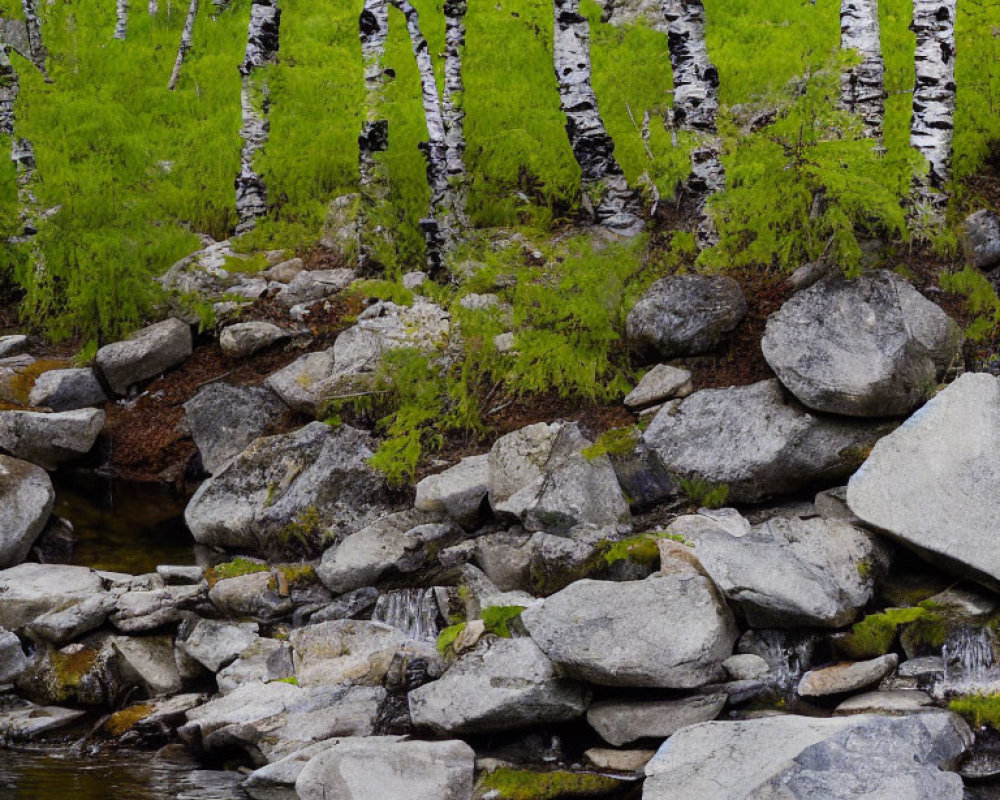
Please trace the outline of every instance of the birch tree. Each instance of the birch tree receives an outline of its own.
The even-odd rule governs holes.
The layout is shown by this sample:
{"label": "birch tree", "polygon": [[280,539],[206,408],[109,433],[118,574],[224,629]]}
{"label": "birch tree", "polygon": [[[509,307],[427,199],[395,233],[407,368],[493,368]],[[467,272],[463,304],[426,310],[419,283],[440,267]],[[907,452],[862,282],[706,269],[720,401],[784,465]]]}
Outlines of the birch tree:
{"label": "birch tree", "polygon": [[279,47],[280,11],[276,0],[253,0],[249,25],[245,58],[239,69],[242,77],[241,98],[242,123],[240,134],[243,141],[240,172],[235,182],[238,224],[236,230],[237,234],[245,233],[254,227],[258,218],[267,213],[267,189],[263,178],[256,170],[255,159],[269,139],[269,119],[270,91],[266,78],[259,74],[262,69],[275,61]]}
{"label": "birch tree", "polygon": [[910,144],[928,160],[929,172],[918,188],[918,194],[926,201],[938,206],[946,199],[940,191],[951,178],[952,147],[956,98],[955,69],[955,25],[957,0],[914,0],[912,29],[916,35],[915,66],[915,80],[910,138]]}
{"label": "birch tree", "polygon": [[168,84],[168,90],[174,90],[179,79],[181,70],[187,55],[192,46],[193,30],[199,7],[199,0],[190,0],[189,7],[182,32],[174,66]]}
{"label": "birch tree", "polygon": [[22,4],[24,13],[31,61],[39,70],[48,81],[47,67],[48,53],[44,43],[41,31],[41,23],[38,11],[38,0],[22,0]]}
{"label": "birch tree", "polygon": [[385,64],[385,54],[389,28],[389,0],[366,0],[359,18],[359,30],[365,81],[365,114],[359,138],[359,185],[361,200],[358,223],[358,264],[363,269],[372,262],[373,243],[387,235],[387,229],[381,224],[389,195],[388,170],[382,155],[389,147],[389,122],[383,115],[384,91],[390,73]]}
{"label": "birch tree", "polygon": [[116,0],[116,25],[114,35],[115,39],[124,41],[127,35],[127,31],[129,4],[128,0]]}
{"label": "birch tree", "polygon": [[155,17],[158,13],[159,9],[158,0],[148,0],[147,9],[148,15]]}
{"label": "birch tree", "polygon": [[841,77],[841,102],[844,108],[860,117],[865,126],[864,136],[882,140],[884,109],[884,62],[882,52],[878,11],[878,0],[841,0],[841,49],[856,51],[862,59],[860,63],[844,72]]}
{"label": "birch tree", "polygon": [[446,167],[451,190],[450,210],[455,219],[455,224],[464,227],[468,224],[466,216],[466,195],[467,179],[464,155],[466,147],[464,128],[465,113],[463,103],[464,85],[462,69],[466,37],[465,16],[467,9],[467,0],[445,0],[443,8],[446,28],[444,76],[444,89],[442,107],[446,140]]}
{"label": "birch tree", "polygon": [[560,94],[560,105],[566,119],[566,130],[574,156],[581,170],[581,185],[585,207],[595,223],[622,235],[631,236],[640,232],[644,226],[637,193],[630,187],[621,168],[614,155],[614,143],[603,122],[591,81],[590,33],[588,20],[579,11],[580,0],[554,0],[554,22],[553,61]]}
{"label": "birch tree", "polygon": [[705,205],[708,196],[725,189],[725,171],[721,159],[721,145],[717,137],[717,127],[719,74],[708,53],[705,35],[706,19],[702,0],[664,0],[664,12],[667,23],[668,46],[673,76],[673,92],[672,123],[675,128],[695,133],[700,140],[691,151],[691,173],[686,183],[687,189],[698,199],[698,237],[701,246],[709,246],[718,241],[714,223]]}

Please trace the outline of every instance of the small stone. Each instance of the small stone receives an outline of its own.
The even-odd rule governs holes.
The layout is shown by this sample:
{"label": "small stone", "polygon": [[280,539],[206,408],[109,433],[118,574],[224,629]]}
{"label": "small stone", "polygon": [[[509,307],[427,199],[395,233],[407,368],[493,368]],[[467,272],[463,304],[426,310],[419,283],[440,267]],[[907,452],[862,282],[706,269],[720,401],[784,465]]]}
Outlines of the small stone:
{"label": "small stone", "polygon": [[655,754],[655,750],[621,750],[605,748],[591,748],[584,752],[585,758],[597,768],[614,772],[641,772]]}
{"label": "small stone", "polygon": [[293,258],[288,260],[278,263],[271,267],[263,273],[266,279],[283,283],[289,283],[300,273],[305,269],[304,261],[300,258]]}
{"label": "small stone", "polygon": [[488,492],[489,462],[489,454],[465,457],[456,465],[444,471],[424,478],[416,486],[415,508],[422,511],[443,513],[461,524],[465,523],[472,524],[476,522]]}
{"label": "small stone", "polygon": [[806,672],[799,683],[797,693],[804,697],[818,697],[845,693],[859,690],[874,684],[892,672],[898,664],[900,658],[894,652],[868,661],[839,664]]}
{"label": "small stone", "polygon": [[404,288],[411,291],[423,285],[428,279],[427,273],[420,271],[407,272],[402,277],[402,284]]}
{"label": "small stone", "polygon": [[33,407],[45,407],[57,412],[74,410],[92,406],[100,406],[107,402],[108,398],[96,377],[93,368],[81,368],[49,370],[37,376],[29,396],[29,404]]}
{"label": "small stone", "polygon": [[709,695],[698,695],[677,700],[665,701],[621,700],[604,701],[593,704],[587,712],[587,721],[607,743],[617,746],[621,746],[641,739],[654,738],[663,740],[687,725],[714,720],[727,704],[727,694],[718,693]]}
{"label": "small stone", "polygon": [[770,674],[770,667],[766,660],[759,656],[752,654],[736,654],[723,661],[722,666],[733,680],[749,680],[763,678]]}
{"label": "small stone", "polygon": [[271,323],[260,321],[252,321],[228,326],[221,333],[219,342],[223,353],[233,358],[246,358],[279,342],[286,340],[292,336],[290,332]]}
{"label": "small stone", "polygon": [[140,330],[127,339],[104,346],[97,352],[96,363],[113,391],[118,394],[125,394],[132,385],[154,377],[187,359],[193,351],[193,339],[190,326],[178,319],[169,319]]}
{"label": "small stone", "polygon": [[870,692],[852,697],[838,705],[834,712],[839,715],[876,713],[881,714],[903,714],[935,709],[932,698],[924,692],[915,690],[897,690]]}
{"label": "small stone", "polygon": [[20,355],[26,349],[28,342],[28,337],[25,335],[9,335],[5,336],[0,336],[0,358],[6,358],[12,356]]}
{"label": "small stone", "polygon": [[982,209],[967,217],[963,225],[963,245],[968,259],[977,269],[988,270],[1000,264],[1000,215],[991,210]]}
{"label": "small stone", "polygon": [[633,410],[639,409],[677,397],[687,396],[693,389],[691,382],[691,373],[687,370],[663,364],[658,364],[646,373],[638,385],[624,400],[625,406]]}

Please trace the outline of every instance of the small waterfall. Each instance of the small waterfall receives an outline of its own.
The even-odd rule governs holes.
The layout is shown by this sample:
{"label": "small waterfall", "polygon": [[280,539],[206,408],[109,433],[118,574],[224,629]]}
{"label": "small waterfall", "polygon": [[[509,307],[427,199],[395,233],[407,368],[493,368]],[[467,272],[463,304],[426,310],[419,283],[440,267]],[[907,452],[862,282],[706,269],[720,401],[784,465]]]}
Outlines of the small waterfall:
{"label": "small waterfall", "polygon": [[388,591],[379,596],[372,614],[372,620],[385,623],[402,631],[408,638],[424,641],[435,641],[439,631],[438,619],[439,613],[434,590],[414,588]]}
{"label": "small waterfall", "polygon": [[768,664],[771,670],[769,678],[779,691],[785,691],[796,685],[801,677],[812,665],[816,641],[813,636],[797,634],[793,631],[760,629],[744,636],[739,651],[752,653],[761,656]]}
{"label": "small waterfall", "polygon": [[944,670],[941,682],[936,689],[940,694],[962,694],[995,692],[1000,690],[1000,667],[996,664],[995,653],[996,640],[995,635],[989,628],[965,626],[952,633],[948,638],[942,648],[942,657],[944,664]]}

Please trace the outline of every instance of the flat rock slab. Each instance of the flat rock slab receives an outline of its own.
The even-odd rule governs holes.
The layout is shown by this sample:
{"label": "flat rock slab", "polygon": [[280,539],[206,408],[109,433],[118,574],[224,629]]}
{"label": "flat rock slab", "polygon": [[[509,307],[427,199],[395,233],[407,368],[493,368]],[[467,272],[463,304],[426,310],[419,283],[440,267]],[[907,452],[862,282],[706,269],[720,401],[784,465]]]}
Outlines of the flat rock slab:
{"label": "flat rock slab", "polygon": [[10,695],[0,698],[0,735],[14,739],[29,739],[41,734],[67,726],[85,716],[85,711],[54,706],[42,706]]}
{"label": "flat rock slab", "polygon": [[85,408],[77,410],[49,413],[13,410],[0,412],[0,447],[14,457],[29,461],[52,471],[62,462],[85,455],[91,450],[103,428],[105,420],[105,412],[99,409]]}
{"label": "flat rock slab", "polygon": [[858,467],[874,443],[894,427],[883,423],[815,415],[785,394],[778,380],[767,380],[752,385],[699,391],[680,401],[665,405],[641,437],[665,469],[681,478],[709,488],[726,485],[730,502],[755,502],[766,497],[796,490],[818,481],[830,481],[845,477]]}
{"label": "flat rock slab", "polygon": [[570,676],[601,685],[674,688],[696,688],[722,676],[721,662],[731,654],[738,633],[730,612],[710,581],[693,570],[639,581],[616,582],[580,580],[523,612],[520,618],[535,641],[546,655]]}
{"label": "flat rock slab", "polygon": [[803,676],[798,686],[798,695],[806,697],[816,697],[840,694],[859,690],[872,685],[888,675],[895,669],[899,662],[898,655],[891,653],[866,661],[838,664],[808,671]]}
{"label": "flat rock slab", "polygon": [[893,433],[874,446],[868,459],[848,483],[847,501],[851,511],[867,523],[878,528],[931,559],[937,565],[945,564],[995,585],[1000,582],[1000,548],[996,547],[997,521],[1000,517],[1000,434],[1000,379],[984,373],[966,373],[937,395]]}
{"label": "flat rock slab", "polygon": [[669,701],[613,700],[595,703],[587,712],[587,721],[602,738],[611,745],[620,746],[646,738],[666,739],[680,729],[693,724],[714,720],[726,705],[728,695],[721,693],[700,695]]}
{"label": "flat rock slab", "polygon": [[0,572],[0,626],[12,630],[19,629],[46,613],[78,603],[103,592],[103,581],[94,571],[86,567],[24,563]]}
{"label": "flat rock slab", "polygon": [[461,800],[471,799],[476,755],[468,745],[460,741],[425,742],[421,741],[401,741],[394,737],[370,737],[364,739],[342,740],[326,751],[313,757],[301,771],[295,785],[296,793],[301,800]]}
{"label": "flat rock slab", "polygon": [[895,717],[864,715],[823,719],[784,715],[746,721],[701,723],[679,731],[666,742],[647,765],[642,800],[778,800],[855,800],[859,798],[906,798],[910,800],[962,800],[964,791],[961,777],[949,771],[972,744],[973,736],[967,725],[953,713],[939,712]]}
{"label": "flat rock slab", "polygon": [[852,280],[838,279],[820,282],[796,294],[769,318],[761,345],[764,356],[783,384],[806,406],[817,411],[861,417],[887,417],[907,414],[924,403],[950,365],[958,358],[962,342],[961,330],[940,307],[928,300],[902,278],[888,271],[876,271]]}
{"label": "flat rock slab", "polygon": [[464,655],[438,679],[410,692],[408,698],[411,718],[415,725],[428,728],[439,734],[480,733],[561,722],[580,717],[588,706],[589,692],[579,684],[559,676],[552,664],[530,638],[494,639],[480,644],[477,649]]}
{"label": "flat rock slab", "polygon": [[[49,475],[40,467],[22,460],[0,455],[0,568],[19,564],[26,557],[32,546],[45,527],[54,505],[55,494]],[[0,605],[4,600],[0,596]]]}
{"label": "flat rock slab", "polygon": [[865,693],[851,697],[838,705],[834,713],[838,715],[870,713],[883,714],[899,714],[930,711],[936,710],[932,698],[924,692],[916,690],[891,690]]}
{"label": "flat rock slab", "polygon": [[95,361],[111,389],[117,394],[125,394],[131,386],[154,377],[186,360],[193,352],[193,339],[190,326],[180,320],[171,318],[138,331],[125,340],[107,345],[98,350]]}

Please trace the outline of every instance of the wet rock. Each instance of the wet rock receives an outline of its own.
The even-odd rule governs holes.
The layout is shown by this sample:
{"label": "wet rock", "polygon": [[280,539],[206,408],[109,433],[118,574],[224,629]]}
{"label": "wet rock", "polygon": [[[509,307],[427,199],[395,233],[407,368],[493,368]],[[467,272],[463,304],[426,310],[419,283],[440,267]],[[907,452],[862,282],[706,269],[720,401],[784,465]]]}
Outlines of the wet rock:
{"label": "wet rock", "polygon": [[838,705],[834,713],[838,715],[875,713],[880,714],[899,714],[935,710],[934,703],[931,697],[924,692],[915,690],[890,690],[865,693],[849,698]]}
{"label": "wet rock", "polygon": [[225,694],[230,693],[246,683],[280,681],[294,677],[294,669],[291,646],[286,642],[268,638],[260,637],[240,653],[239,657],[217,674],[217,682],[220,693]]}
{"label": "wet rock", "polygon": [[[0,567],[7,567],[18,564],[26,557],[34,543],[45,527],[54,505],[55,494],[50,478],[42,468],[28,462],[0,455]],[[3,613],[4,598],[0,596],[0,618]]]}
{"label": "wet rock", "polygon": [[261,767],[250,774],[243,783],[241,787],[252,800],[300,800],[295,791],[295,782],[305,766],[313,757],[327,750],[338,740],[330,739],[317,742],[294,752],[279,760]]}
{"label": "wet rock", "polygon": [[896,717],[864,715],[824,719],[785,715],[745,721],[700,723],[678,732],[662,746],[647,766],[642,800],[671,800],[682,797],[696,800],[779,797],[791,800],[853,800],[860,797],[904,797],[914,800],[962,800],[963,790],[960,776],[948,772],[973,742],[968,726],[953,714],[942,712]]}
{"label": "wet rock", "polygon": [[589,458],[582,453],[591,443],[581,434],[576,423],[536,423],[504,436],[495,442],[490,452],[488,486],[490,503],[496,513],[518,517],[527,530],[557,532],[566,531],[578,524],[608,525],[627,524],[630,518],[629,510],[610,462],[605,454]]}
{"label": "wet rock", "polygon": [[52,470],[61,462],[82,456],[90,451],[104,426],[105,414],[103,410],[87,408],[71,411],[48,413],[29,411],[0,411],[0,447],[13,456]]}
{"label": "wet rock", "polygon": [[893,427],[886,424],[814,415],[785,395],[777,379],[745,386],[697,391],[684,400],[664,407],[643,434],[642,441],[649,446],[664,468],[682,478],[707,487],[726,485],[730,502],[754,502],[768,496],[793,491],[818,481],[834,480],[849,474],[862,462],[870,447]]}
{"label": "wet rock", "polygon": [[703,531],[696,540],[695,550],[707,573],[731,603],[742,611],[751,627],[777,627],[818,626],[836,628],[849,624],[873,596],[877,578],[888,568],[888,553],[872,534],[842,522],[814,518],[804,519],[792,516],[775,518],[754,528],[746,536],[734,537],[720,529]]}
{"label": "wet rock", "polygon": [[303,270],[294,275],[285,288],[278,292],[275,299],[287,308],[302,303],[310,303],[340,292],[352,283],[357,276],[353,270],[345,268],[328,270]]}
{"label": "wet rock", "polygon": [[612,700],[595,703],[587,712],[587,722],[609,744],[620,746],[642,739],[650,738],[665,739],[681,729],[690,725],[715,719],[727,704],[727,694],[710,694],[665,701],[623,700]]}
{"label": "wet rock", "polygon": [[40,706],[13,695],[0,695],[0,736],[16,739],[31,739],[41,734],[63,728],[77,721],[87,713],[85,711],[54,706]]}
{"label": "wet rock", "polygon": [[169,586],[154,590],[126,592],[118,597],[116,608],[110,619],[115,628],[129,634],[149,632],[164,626],[179,622],[183,617],[185,610],[191,609],[204,599],[204,589],[200,586]]}
{"label": "wet rock", "polygon": [[489,459],[488,453],[464,458],[456,465],[439,473],[428,476],[417,483],[414,505],[417,510],[444,514],[462,525],[474,525],[478,519],[488,491]]}
{"label": "wet rock", "polygon": [[693,275],[675,275],[657,281],[638,300],[627,316],[627,336],[631,351],[646,364],[657,359],[669,359],[702,353],[718,345],[739,323],[746,314],[747,304],[738,283],[729,277]]}
{"label": "wet rock", "polygon": [[1000,215],[991,210],[982,209],[968,216],[963,223],[963,234],[962,241],[967,259],[976,267],[983,270],[988,270],[1000,264]]}
{"label": "wet rock", "polygon": [[932,681],[943,677],[945,670],[944,659],[940,656],[924,656],[905,660],[899,667],[897,673],[900,678],[926,679]]}
{"label": "wet rock", "polygon": [[325,383],[334,372],[334,354],[332,349],[305,354],[285,367],[271,374],[265,381],[265,386],[277,394],[284,403],[296,412],[317,416],[322,399]]}
{"label": "wet rock", "polygon": [[908,282],[891,272],[876,271],[852,280],[840,279],[821,282],[793,296],[768,321],[762,344],[764,356],[783,384],[806,406],[817,411],[860,417],[882,417],[904,415],[920,406],[934,391],[939,380],[958,357],[962,342],[962,332],[943,310],[916,291]]}
{"label": "wet rock", "polygon": [[771,670],[770,666],[766,660],[759,656],[751,653],[733,655],[723,662],[723,667],[732,680],[751,680],[763,678],[769,675]]}
{"label": "wet rock", "polygon": [[869,458],[850,480],[847,497],[851,511],[867,523],[886,532],[905,545],[932,559],[935,564],[949,566],[994,584],[1000,581],[1000,551],[995,546],[996,521],[1000,516],[1000,495],[994,490],[1000,479],[1000,379],[987,374],[966,373],[936,396],[902,426],[874,447]]}
{"label": "wet rock", "polygon": [[116,738],[119,746],[147,748],[161,746],[171,739],[177,728],[184,722],[186,712],[203,703],[206,698],[200,694],[191,693],[178,695],[168,698],[149,700],[126,708],[112,715],[102,727],[103,732]]}
{"label": "wet rock", "polygon": [[815,697],[839,694],[860,690],[877,682],[892,672],[898,664],[899,658],[894,652],[871,660],[849,663],[844,663],[808,671],[802,678],[797,689],[799,695],[806,697]]}
{"label": "wet rock", "polygon": [[272,323],[260,321],[253,321],[242,323],[236,323],[225,328],[220,335],[219,342],[223,353],[232,358],[246,358],[279,342],[284,341],[291,337],[290,332]]}
{"label": "wet rock", "polygon": [[69,411],[94,406],[99,406],[109,401],[92,368],[59,369],[46,371],[36,378],[29,397],[29,404],[34,407],[46,407],[56,412]]}
{"label": "wet rock", "polygon": [[341,619],[352,619],[362,617],[374,607],[379,596],[379,591],[373,587],[364,587],[345,593],[310,616],[310,622],[315,623]]}
{"label": "wet rock", "polygon": [[215,474],[256,439],[274,432],[289,418],[289,409],[272,391],[259,387],[233,386],[222,383],[214,383],[202,389],[184,404],[184,421],[201,455],[203,465],[208,474]]}
{"label": "wet rock", "polygon": [[95,362],[111,389],[118,394],[125,394],[131,386],[154,377],[186,360],[192,354],[193,342],[190,326],[186,323],[172,318],[142,329],[125,340],[107,345],[98,350]]}
{"label": "wet rock", "polygon": [[296,781],[295,790],[301,800],[326,800],[332,796],[342,800],[471,800],[475,758],[473,750],[462,741],[423,742],[398,740],[394,737],[371,737],[364,739],[342,740],[308,762]]}
{"label": "wet rock", "polygon": [[622,583],[587,580],[578,581],[523,613],[520,619],[544,653],[569,675],[598,685],[692,688],[708,683],[722,675],[721,661],[731,655],[737,632],[730,613],[709,580],[693,570]]}
{"label": "wet rock", "polygon": [[71,606],[103,592],[103,584],[100,577],[92,570],[86,567],[24,563],[0,572],[0,626],[12,630],[18,630],[46,613]]}
{"label": "wet rock", "polygon": [[0,628],[0,684],[12,683],[28,666],[28,659],[24,652],[19,638],[14,633]]}
{"label": "wet rock", "polygon": [[455,544],[465,536],[462,530],[452,523],[439,524],[431,521],[435,517],[419,512],[409,511],[389,515],[347,537],[342,543],[326,550],[316,572],[324,585],[335,594],[340,594],[375,583],[383,577],[404,575],[418,571],[433,562],[440,550]]}
{"label": "wet rock", "polygon": [[36,617],[24,630],[25,635],[37,641],[49,642],[53,644],[63,644],[73,640],[100,627],[117,606],[115,598],[108,593],[100,592],[63,608],[58,608]]}
{"label": "wet rock", "polygon": [[640,382],[632,392],[626,396],[623,402],[627,408],[634,410],[644,408],[677,397],[687,396],[693,389],[691,382],[691,373],[687,370],[659,363],[646,373]]}
{"label": "wet rock", "polygon": [[295,630],[290,635],[296,675],[301,686],[349,684],[358,685],[378,685],[382,683],[397,652],[406,640],[403,633],[394,627],[378,622],[347,620],[334,620]]}
{"label": "wet rock", "polygon": [[476,649],[466,653],[440,678],[410,692],[408,698],[411,717],[415,725],[428,728],[438,734],[464,734],[490,732],[565,721],[582,716],[587,706],[590,694],[581,685],[560,677],[549,660],[531,639],[502,639],[490,638],[480,643]]}
{"label": "wet rock", "polygon": [[121,662],[113,645],[113,635],[98,634],[58,649],[48,646],[36,648],[28,668],[18,676],[16,683],[18,690],[31,701],[49,705],[74,704],[99,707],[113,705],[128,692],[140,687],[134,676],[123,673]]}
{"label": "wet rock", "polygon": [[281,596],[276,592],[277,586],[270,572],[258,572],[239,576],[218,581],[209,591],[209,599],[219,612],[228,618],[243,619],[249,618],[261,621],[272,620],[291,613],[295,607],[290,598]]}
{"label": "wet rock", "polygon": [[136,681],[145,688],[147,694],[152,697],[171,695],[180,691],[183,683],[176,664],[172,639],[168,636],[115,637],[111,640],[113,648],[120,657],[120,668],[123,673]]}
{"label": "wet rock", "polygon": [[605,748],[591,748],[584,752],[585,758],[597,768],[619,773],[636,772],[642,772],[645,766],[656,753],[652,750],[621,750]]}
{"label": "wet rock", "polygon": [[369,435],[344,424],[334,429],[317,421],[293,433],[258,439],[195,492],[185,511],[185,520],[197,543],[242,548],[256,552],[281,552],[287,548],[291,530],[302,530],[316,539],[316,545],[325,536],[346,536],[372,523],[387,511],[388,492],[385,479],[368,464],[375,444]]}
{"label": "wet rock", "polygon": [[12,335],[0,336],[0,358],[5,358],[22,354],[27,349],[28,341],[27,335]]}
{"label": "wet rock", "polygon": [[259,638],[259,625],[251,621],[238,623],[219,620],[198,619],[187,620],[178,633],[177,647],[189,656],[204,665],[210,672],[217,673],[223,667],[235,660],[238,656]]}

